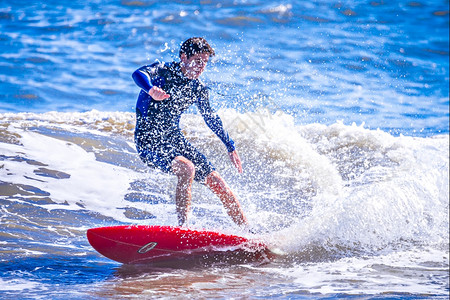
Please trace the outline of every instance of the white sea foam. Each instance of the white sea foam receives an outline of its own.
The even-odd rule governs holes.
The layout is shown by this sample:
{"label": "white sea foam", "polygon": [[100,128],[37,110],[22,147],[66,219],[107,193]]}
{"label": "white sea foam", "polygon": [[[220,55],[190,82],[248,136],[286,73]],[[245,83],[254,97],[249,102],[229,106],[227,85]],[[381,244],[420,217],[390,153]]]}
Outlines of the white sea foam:
{"label": "white sea foam", "polygon": [[[375,154],[366,156],[367,170],[341,188],[339,196],[324,193],[316,195],[311,213],[305,218],[283,232],[285,245],[292,251],[298,251],[309,245],[324,247],[347,247],[351,249],[368,248],[373,250],[404,243],[448,243],[448,228],[449,196],[447,192],[449,188],[448,136],[443,136],[425,139],[421,138],[401,137],[395,138],[381,131],[373,131],[353,126],[349,127],[342,124],[337,124],[330,126],[308,126],[301,129],[311,135],[311,131],[321,136],[316,145],[322,153],[335,153],[343,148],[353,148],[356,144],[359,149],[368,149]],[[356,152],[352,162],[359,160]]]}
{"label": "white sea foam", "polygon": [[[282,275],[287,277],[286,282],[293,282],[285,287],[293,292],[305,289],[313,293],[327,294],[344,293],[353,295],[374,294],[383,293],[387,295],[391,293],[396,293],[430,295],[440,295],[447,287],[443,283],[439,284],[434,280],[448,273],[448,251],[436,250],[421,250],[413,249],[408,251],[393,252],[370,257],[350,257],[331,262],[325,262],[313,264],[296,265],[295,267],[282,269],[278,268],[266,268],[267,271]],[[423,277],[428,278],[423,281]]]}
{"label": "white sea foam", "polygon": [[16,291],[29,290],[37,287],[42,285],[39,283],[27,280],[21,279],[3,280],[5,279],[0,278],[0,291],[5,291],[3,292],[10,291]]}
{"label": "white sea foam", "polygon": [[[34,132],[17,130],[13,131],[21,136],[20,141],[23,145],[2,144],[2,154],[11,156],[24,155],[27,159],[31,159],[46,165],[45,168],[67,173],[71,177],[62,179],[47,177],[41,178],[35,174],[36,166],[17,161],[4,161],[2,180],[16,184],[31,185],[49,193],[52,200],[58,204],[47,204],[46,209],[80,209],[80,204],[89,209],[93,209],[106,216],[120,218],[116,211],[117,207],[122,207],[124,195],[126,194],[131,180],[135,180],[143,175],[125,168],[97,161],[94,153],[87,152],[80,146]],[[61,207],[64,203],[69,205]]]}

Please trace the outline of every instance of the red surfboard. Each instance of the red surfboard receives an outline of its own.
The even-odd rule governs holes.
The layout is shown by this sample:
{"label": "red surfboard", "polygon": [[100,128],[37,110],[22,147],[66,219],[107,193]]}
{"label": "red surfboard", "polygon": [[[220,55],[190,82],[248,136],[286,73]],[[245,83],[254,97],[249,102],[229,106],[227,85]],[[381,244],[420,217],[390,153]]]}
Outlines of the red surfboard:
{"label": "red surfboard", "polygon": [[132,225],[133,226],[118,226],[94,228],[87,230],[87,237],[89,242],[99,253],[112,260],[126,264],[143,264],[187,260],[195,258],[222,260],[222,259],[246,262],[254,260],[268,259],[272,258],[272,253],[266,245],[260,241],[234,235],[229,235],[213,231],[197,230],[188,229],[184,227]]}

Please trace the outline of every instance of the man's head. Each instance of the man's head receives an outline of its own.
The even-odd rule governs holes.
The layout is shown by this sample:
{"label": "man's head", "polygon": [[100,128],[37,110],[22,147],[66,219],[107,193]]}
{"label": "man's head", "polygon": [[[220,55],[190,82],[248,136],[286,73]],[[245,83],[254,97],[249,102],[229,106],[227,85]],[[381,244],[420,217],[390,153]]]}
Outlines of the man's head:
{"label": "man's head", "polygon": [[208,54],[210,58],[211,57],[215,55],[215,51],[214,50],[208,43],[204,38],[198,37],[192,37],[185,41],[181,46],[179,55],[181,59],[182,54],[186,55],[187,60],[195,54]]}
{"label": "man's head", "polygon": [[181,68],[183,73],[187,78],[192,79],[197,79],[201,75],[205,68],[209,58],[215,55],[214,49],[210,46],[204,38],[197,37],[193,37],[185,41],[182,45],[180,50]]}

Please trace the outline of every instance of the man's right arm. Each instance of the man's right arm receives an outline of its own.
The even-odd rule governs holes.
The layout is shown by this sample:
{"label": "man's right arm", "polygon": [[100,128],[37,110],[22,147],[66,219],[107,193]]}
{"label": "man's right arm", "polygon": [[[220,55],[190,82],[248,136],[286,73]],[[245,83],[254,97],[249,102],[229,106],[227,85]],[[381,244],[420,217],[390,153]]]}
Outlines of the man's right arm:
{"label": "man's right arm", "polygon": [[165,81],[163,77],[158,76],[157,71],[158,63],[154,63],[154,64],[146,66],[141,67],[132,74],[133,79],[137,85],[154,99],[154,100],[159,101],[166,99],[170,97],[161,87],[164,85]]}
{"label": "man's right arm", "polygon": [[144,66],[136,70],[132,75],[132,77],[135,83],[143,90],[148,93],[152,87],[153,86],[152,82],[152,78],[156,77],[157,75],[156,71],[157,69],[157,65],[155,64],[151,64],[153,65]]}

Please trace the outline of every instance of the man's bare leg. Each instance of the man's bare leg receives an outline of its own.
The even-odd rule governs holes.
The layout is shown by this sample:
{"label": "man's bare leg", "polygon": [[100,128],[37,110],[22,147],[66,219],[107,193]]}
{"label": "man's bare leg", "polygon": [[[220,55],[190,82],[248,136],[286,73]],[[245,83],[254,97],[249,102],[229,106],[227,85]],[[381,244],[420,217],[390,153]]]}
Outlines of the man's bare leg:
{"label": "man's bare leg", "polygon": [[215,171],[214,171],[208,175],[206,179],[206,185],[218,196],[225,208],[228,214],[232,219],[238,226],[247,226],[248,223],[240,206],[239,202],[237,198],[232,191],[227,185],[221,176]]}
{"label": "man's bare leg", "polygon": [[191,193],[191,189],[195,173],[195,167],[191,161],[182,156],[176,156],[172,163],[172,170],[177,177],[178,181],[176,189],[176,206],[179,226],[187,225],[187,218],[190,208],[192,195]]}

